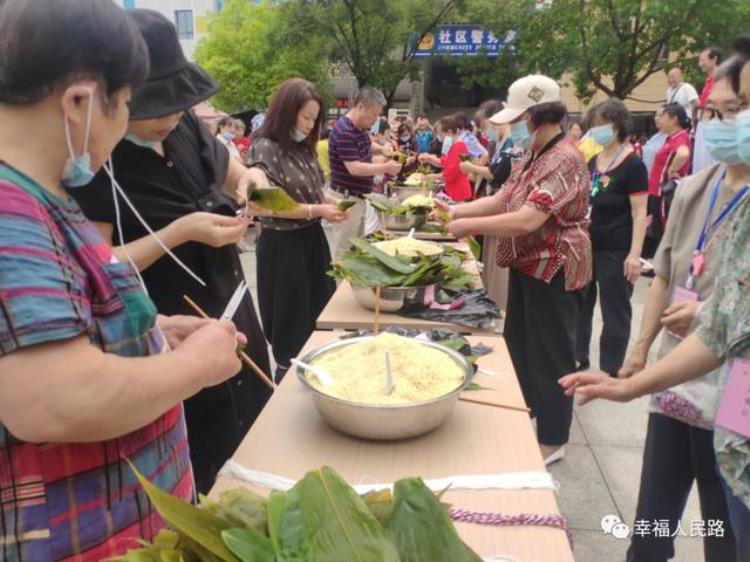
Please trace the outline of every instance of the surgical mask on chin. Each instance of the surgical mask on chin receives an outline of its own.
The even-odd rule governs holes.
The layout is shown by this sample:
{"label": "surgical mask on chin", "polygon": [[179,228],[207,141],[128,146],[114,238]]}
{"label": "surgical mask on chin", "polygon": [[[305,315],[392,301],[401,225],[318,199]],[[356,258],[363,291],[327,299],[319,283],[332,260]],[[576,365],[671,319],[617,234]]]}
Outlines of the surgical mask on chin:
{"label": "surgical mask on chin", "polygon": [[707,150],[715,160],[729,164],[738,164],[741,160],[739,153],[738,130],[736,121],[721,121],[717,119],[713,119],[703,124],[703,139]]}
{"label": "surgical mask on chin", "polygon": [[89,100],[82,154],[76,157],[74,150],[70,130],[69,120],[66,115],[64,121],[65,137],[69,153],[69,157],[66,163],[61,176],[61,182],[65,187],[72,188],[82,187],[90,183],[95,178],[95,173],[91,168],[91,158],[88,148],[92,116],[93,101],[93,90],[89,90]]}
{"label": "surgical mask on chin", "polygon": [[225,132],[221,135],[228,141],[232,141],[234,138],[234,134],[233,134],[229,132]]}
{"label": "surgical mask on chin", "polygon": [[131,133],[125,135],[125,139],[138,146],[145,148],[154,149],[157,143],[155,141],[151,141],[145,140]]}
{"label": "surgical mask on chin", "polygon": [[453,137],[451,136],[445,136],[443,140],[442,145],[441,154],[443,155],[447,155],[451,148],[453,144]]}
{"label": "surgical mask on chin", "polygon": [[736,136],[738,145],[737,150],[739,160],[746,165],[750,166],[750,109],[747,109],[738,114],[736,121]]}
{"label": "surgical mask on chin", "polygon": [[292,131],[292,138],[295,142],[300,143],[304,141],[307,137],[308,136],[301,132],[295,127]]}
{"label": "surgical mask on chin", "polygon": [[531,144],[532,136],[528,128],[526,121],[522,120],[512,125],[510,131],[510,138],[512,141],[514,146],[519,147],[524,150],[528,150]]}
{"label": "surgical mask on chin", "polygon": [[591,138],[601,146],[607,146],[615,140],[616,135],[612,125],[610,124],[599,125],[590,129]]}
{"label": "surgical mask on chin", "polygon": [[410,141],[411,140],[411,136],[401,136],[400,139],[401,142],[406,143]]}

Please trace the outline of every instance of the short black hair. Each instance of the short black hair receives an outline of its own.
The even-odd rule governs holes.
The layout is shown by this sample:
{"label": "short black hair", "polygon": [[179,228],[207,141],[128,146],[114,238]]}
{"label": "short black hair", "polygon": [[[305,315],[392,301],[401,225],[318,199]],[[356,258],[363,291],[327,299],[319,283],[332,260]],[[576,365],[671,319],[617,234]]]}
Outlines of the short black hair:
{"label": "short black hair", "polygon": [[391,128],[388,119],[384,117],[380,117],[378,121],[378,125],[377,130],[378,134],[385,134],[385,132]]}
{"label": "short black hair", "polygon": [[503,106],[502,101],[495,99],[491,99],[483,102],[479,107],[475,115],[480,118],[488,119],[498,112],[502,110]]}
{"label": "short black hair", "polygon": [[663,113],[673,118],[676,118],[680,127],[684,129],[691,129],[691,120],[688,116],[683,106],[678,103],[669,103],[662,106]]}
{"label": "short black hair", "polygon": [[736,54],[745,59],[750,59],[750,35],[743,35],[735,40],[733,47]]}
{"label": "short black hair", "polygon": [[397,134],[400,135],[407,132],[410,134],[412,133],[412,129],[410,125],[407,123],[401,123],[398,128],[397,130]]}
{"label": "short black hair", "polygon": [[103,86],[103,97],[105,101],[111,100],[112,95],[124,87],[137,85],[148,76],[149,58],[146,44],[136,24],[113,1],[91,0],[6,0],[0,3],[0,103],[18,106],[31,105],[81,79],[94,79]]}
{"label": "short black hair", "polygon": [[560,124],[567,116],[567,108],[562,102],[556,101],[539,104],[532,107],[527,110],[530,117],[531,121],[535,128],[545,124]]}
{"label": "short black hair", "polygon": [[721,58],[722,52],[719,48],[715,47],[708,47],[704,49],[704,52],[707,52],[710,59],[715,59],[716,64],[719,64],[721,62]]}
{"label": "short black hair", "polygon": [[600,118],[612,124],[617,131],[617,135],[620,142],[625,142],[632,133],[633,125],[632,117],[629,111],[621,100],[617,98],[610,98],[597,106],[595,110],[595,116]]}
{"label": "short black hair", "polygon": [[471,121],[468,116],[465,112],[458,112],[453,115],[453,117],[459,130],[471,130],[472,126]]}

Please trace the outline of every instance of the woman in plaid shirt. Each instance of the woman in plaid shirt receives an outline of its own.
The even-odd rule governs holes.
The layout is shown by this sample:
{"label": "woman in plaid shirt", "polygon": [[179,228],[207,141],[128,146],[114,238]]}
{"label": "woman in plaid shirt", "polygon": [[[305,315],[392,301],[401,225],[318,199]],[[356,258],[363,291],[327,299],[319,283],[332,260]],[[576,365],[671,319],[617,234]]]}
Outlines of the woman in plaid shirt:
{"label": "woman in plaid shirt", "polygon": [[[240,370],[235,350],[238,335],[232,323],[159,317],[130,266],[118,260],[122,248],[110,249],[65,190],[86,184],[126,132],[130,89],[148,75],[148,52],[138,29],[114,3],[95,0],[7,0],[0,5],[0,269],[0,561],[97,560],[124,553],[139,538],[149,539],[163,526],[125,461],[130,458],[138,470],[162,488],[187,500],[194,494],[181,401],[205,387],[220,383]],[[131,253],[155,247],[152,239],[133,242]]]}
{"label": "woman in plaid shirt", "polygon": [[510,87],[505,108],[489,120],[495,124],[512,123],[510,137],[515,145],[528,151],[514,164],[509,178],[495,195],[451,208],[450,212],[455,220],[447,226],[457,238],[472,234],[497,236],[497,264],[510,269],[510,282],[504,336],[527,403],[537,421],[537,436],[546,464],[562,459],[572,419],[572,401],[561,392],[557,384],[559,377],[575,370],[575,341],[577,321],[583,302],[582,289],[590,282],[592,274],[592,253],[588,230],[589,175],[581,154],[566,140],[560,125],[568,112],[561,102],[559,86],[550,77],[531,75],[516,81]]}

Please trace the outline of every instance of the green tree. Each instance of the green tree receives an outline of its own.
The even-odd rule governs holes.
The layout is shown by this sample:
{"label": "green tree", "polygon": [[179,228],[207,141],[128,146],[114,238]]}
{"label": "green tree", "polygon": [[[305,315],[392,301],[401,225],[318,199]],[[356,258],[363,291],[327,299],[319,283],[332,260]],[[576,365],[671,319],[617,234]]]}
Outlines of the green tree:
{"label": "green tree", "polygon": [[230,112],[251,108],[265,107],[269,99],[280,83],[289,78],[298,76],[314,82],[327,98],[329,92],[327,66],[328,42],[322,34],[310,34],[289,24],[293,17],[290,3],[276,3],[267,1],[257,4],[243,0],[228,0],[219,14],[213,16],[209,23],[209,33],[198,45],[195,56],[198,63],[214,76],[223,89],[211,100],[220,109]]}
{"label": "green tree", "polygon": [[[542,72],[558,78],[566,71],[571,73],[578,94],[584,99],[590,98],[597,89],[610,96],[626,98],[650,76],[668,64],[677,64],[689,71],[696,69],[696,60],[701,49],[711,45],[728,46],[734,37],[747,29],[750,22],[750,2],[745,0],[573,0],[471,0],[469,14],[499,36],[516,29],[518,33],[510,61],[511,74],[518,75],[533,72]],[[505,64],[501,71],[507,74],[509,66]]]}
{"label": "green tree", "polygon": [[400,81],[408,77],[415,78],[418,68],[414,60],[415,48],[421,39],[463,6],[463,0],[296,0],[295,27],[326,36],[330,39],[330,58],[346,65],[361,87],[366,85],[378,87],[384,92],[390,106]]}

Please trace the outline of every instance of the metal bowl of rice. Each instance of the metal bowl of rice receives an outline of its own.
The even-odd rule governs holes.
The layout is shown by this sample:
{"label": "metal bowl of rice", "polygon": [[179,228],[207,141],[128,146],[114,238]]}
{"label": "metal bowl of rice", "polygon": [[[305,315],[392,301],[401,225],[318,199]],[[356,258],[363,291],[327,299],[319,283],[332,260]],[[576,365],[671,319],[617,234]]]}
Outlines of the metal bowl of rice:
{"label": "metal bowl of rice", "polygon": [[[389,404],[369,403],[350,400],[328,394],[307,378],[312,376],[298,366],[297,374],[302,384],[309,392],[316,409],[330,426],[344,433],[361,438],[375,440],[399,440],[423,435],[436,429],[448,419],[456,406],[460,393],[471,381],[474,371],[468,360],[460,353],[434,343],[407,337],[412,342],[417,342],[426,349],[439,351],[444,357],[445,366],[460,377],[456,385],[436,397],[413,402]],[[301,359],[305,363],[314,364],[319,360],[348,346],[370,342],[377,336],[364,336],[332,341],[312,350]],[[365,369],[364,376],[371,374],[364,358],[346,369]],[[436,368],[425,365],[423,377],[430,384]],[[394,372],[397,387],[399,383],[399,374]],[[332,377],[336,380],[336,373],[331,372]]]}

